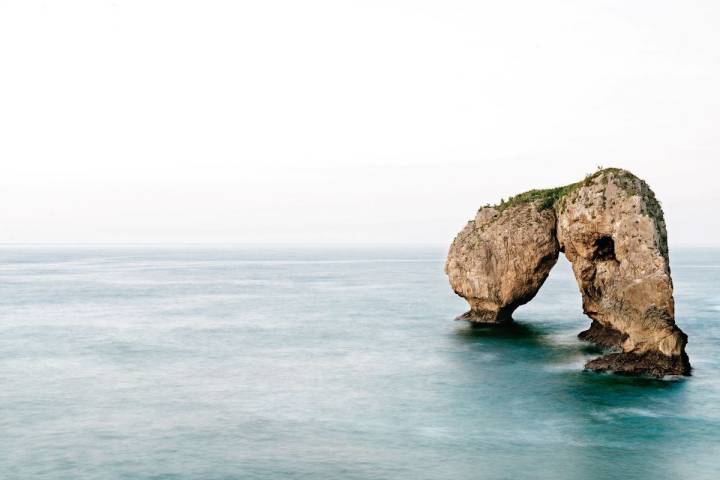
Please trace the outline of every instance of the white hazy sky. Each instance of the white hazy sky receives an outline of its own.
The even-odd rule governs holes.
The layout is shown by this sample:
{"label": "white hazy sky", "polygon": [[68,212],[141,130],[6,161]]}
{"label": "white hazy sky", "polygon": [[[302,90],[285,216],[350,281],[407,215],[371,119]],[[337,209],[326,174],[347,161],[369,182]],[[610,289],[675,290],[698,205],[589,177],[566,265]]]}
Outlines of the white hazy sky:
{"label": "white hazy sky", "polygon": [[486,1],[184,1],[120,0],[64,1],[0,0],[0,242],[448,243],[479,206],[527,189],[574,182],[600,165],[626,167],[648,181],[664,204],[672,245],[720,245],[720,1]]}

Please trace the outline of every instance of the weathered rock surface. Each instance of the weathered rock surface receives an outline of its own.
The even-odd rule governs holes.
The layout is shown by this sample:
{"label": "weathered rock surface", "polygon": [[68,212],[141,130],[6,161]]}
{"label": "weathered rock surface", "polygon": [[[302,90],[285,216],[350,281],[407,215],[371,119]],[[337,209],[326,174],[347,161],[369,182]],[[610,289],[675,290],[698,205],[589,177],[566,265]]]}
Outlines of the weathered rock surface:
{"label": "weathered rock surface", "polygon": [[456,238],[447,260],[446,271],[455,292],[466,299],[470,305],[470,310],[460,318],[480,323],[497,323],[510,321],[513,311],[533,298],[547,277],[558,258],[559,246],[555,234],[556,217],[552,208],[540,211],[532,204],[526,203],[502,210],[491,207],[481,209]]}
{"label": "weathered rock surface", "polygon": [[673,289],[669,266],[666,229],[661,207],[647,184],[625,170],[607,169],[588,177],[582,182],[554,189],[529,191],[493,207],[483,207],[458,235],[450,248],[445,269],[454,291],[468,301],[471,310],[460,317],[473,322],[496,323],[511,321],[513,310],[534,298],[562,250],[571,263],[583,300],[583,310],[593,320],[590,328],[579,335],[583,339],[617,351],[587,363],[586,368],[656,376],[690,374],[690,365],[684,348],[688,337],[675,325]]}

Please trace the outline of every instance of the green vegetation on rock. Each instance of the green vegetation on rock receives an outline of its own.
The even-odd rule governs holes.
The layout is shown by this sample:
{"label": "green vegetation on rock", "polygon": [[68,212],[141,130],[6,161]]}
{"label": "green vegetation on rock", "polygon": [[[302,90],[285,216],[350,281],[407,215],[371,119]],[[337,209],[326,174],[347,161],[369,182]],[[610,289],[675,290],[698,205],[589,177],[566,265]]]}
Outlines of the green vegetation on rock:
{"label": "green vegetation on rock", "polygon": [[581,181],[559,187],[547,189],[534,189],[511,197],[506,200],[502,199],[500,203],[494,206],[486,205],[502,212],[507,209],[530,203],[534,203],[538,211],[550,209],[555,209],[561,212],[565,209],[565,200],[576,201],[571,195],[583,186],[590,186],[596,179],[605,186],[611,180],[623,191],[627,197],[638,196],[642,199],[643,213],[653,220],[658,232],[658,241],[661,252],[667,256],[667,236],[662,207],[652,191],[645,182],[626,170],[615,168],[606,168],[598,167],[597,171],[588,175]]}
{"label": "green vegetation on rock", "polygon": [[[547,189],[534,189],[509,198],[507,201],[503,200],[493,207],[500,211],[526,203],[536,203],[538,211],[554,208],[561,200],[580,187],[588,185],[597,177],[603,177],[602,181],[607,184],[607,178],[606,174],[614,174],[618,177],[632,177],[632,174],[624,170],[617,168],[599,168],[595,173],[589,174],[581,181],[559,187]],[[628,182],[629,189],[632,182]]]}

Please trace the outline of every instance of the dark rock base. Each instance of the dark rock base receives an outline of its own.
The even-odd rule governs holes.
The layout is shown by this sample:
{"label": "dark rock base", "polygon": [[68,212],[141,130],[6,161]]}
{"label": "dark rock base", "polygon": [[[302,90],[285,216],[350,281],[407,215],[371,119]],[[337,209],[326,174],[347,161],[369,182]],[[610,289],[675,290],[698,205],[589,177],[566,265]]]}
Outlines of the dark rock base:
{"label": "dark rock base", "polygon": [[578,338],[582,340],[591,342],[605,348],[620,348],[625,340],[627,339],[627,335],[611,327],[605,325],[595,320],[593,320],[590,328],[578,334]]}
{"label": "dark rock base", "polygon": [[648,352],[643,354],[625,353],[613,353],[590,361],[586,363],[585,368],[596,371],[611,371],[615,373],[629,375],[641,375],[661,378],[667,375],[690,375],[691,367],[687,355],[675,356],[670,357],[657,352]]}
{"label": "dark rock base", "polygon": [[[684,352],[681,356],[668,356],[656,351],[641,354],[621,352],[611,353],[587,362],[584,368],[600,372],[609,371],[618,374],[648,376],[659,378],[669,375],[690,375],[691,368],[688,357]],[[590,328],[577,335],[579,339],[591,342],[601,347],[611,349],[621,349],[623,342],[627,339],[627,335],[613,328],[593,320]]]}
{"label": "dark rock base", "polygon": [[455,320],[462,321],[467,321],[473,324],[485,324],[490,325],[497,324],[495,325],[506,324],[512,322],[511,312],[499,311],[490,311],[470,310],[455,318]]}

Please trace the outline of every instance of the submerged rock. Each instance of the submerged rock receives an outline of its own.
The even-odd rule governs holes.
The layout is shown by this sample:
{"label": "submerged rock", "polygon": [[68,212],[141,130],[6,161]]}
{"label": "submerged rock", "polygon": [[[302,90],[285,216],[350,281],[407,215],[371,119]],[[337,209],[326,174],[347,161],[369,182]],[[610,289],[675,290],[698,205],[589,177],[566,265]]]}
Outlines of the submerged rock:
{"label": "submerged rock", "polygon": [[586,368],[655,376],[690,374],[690,365],[685,350],[687,336],[675,325],[673,291],[669,265],[666,228],[661,206],[646,183],[625,170],[606,168],[580,182],[559,188],[526,192],[496,206],[482,208],[453,241],[445,267],[452,289],[469,302],[470,310],[460,317],[476,323],[498,323],[511,321],[513,310],[533,298],[547,277],[560,252],[564,252],[570,262],[582,296],[584,313],[592,319],[591,328],[579,334],[580,338],[617,351],[587,363]]}

